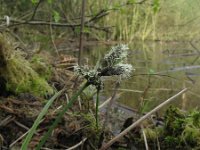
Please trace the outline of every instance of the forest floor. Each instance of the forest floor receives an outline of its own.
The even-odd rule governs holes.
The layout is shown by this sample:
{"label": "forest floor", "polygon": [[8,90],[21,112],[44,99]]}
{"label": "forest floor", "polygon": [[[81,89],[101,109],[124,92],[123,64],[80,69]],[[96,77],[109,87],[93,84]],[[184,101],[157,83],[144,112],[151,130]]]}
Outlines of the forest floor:
{"label": "forest floor", "polygon": [[[28,92],[16,93],[4,90],[1,92],[0,101],[0,149],[19,149],[29,130],[46,103],[50,99],[52,95],[47,95],[44,97],[37,96]],[[44,148],[55,149],[67,149],[82,141],[82,149],[91,149],[96,147],[100,135],[103,134],[103,130],[97,130],[95,124],[94,110],[95,108],[93,97],[88,97],[82,94],[81,100],[74,104],[72,108],[68,111],[62,119],[57,128],[54,129],[52,136],[48,140]],[[71,55],[62,54],[58,55],[43,51],[36,55],[44,59],[46,64],[51,66],[51,76],[47,82],[57,91],[65,89],[65,92],[54,101],[54,103],[48,111],[48,113],[40,124],[29,146],[30,149],[34,149],[43,135],[48,129],[48,128],[55,119],[63,104],[68,102],[73,92],[77,90],[83,79],[78,78],[73,72],[73,68],[77,63],[77,58]],[[132,116],[133,110],[116,102],[110,111],[112,112],[109,118],[108,128],[106,127],[107,140],[111,139],[114,135],[119,133],[128,116]],[[59,40],[57,47],[77,50],[78,47],[77,40],[70,40],[67,42],[60,42]],[[106,110],[106,106],[102,106],[100,113],[101,120],[105,120]],[[86,46],[94,45],[94,42],[88,42]],[[125,118],[124,113],[128,113]],[[27,59],[30,60],[32,56]],[[29,55],[29,51],[26,55]]]}
{"label": "forest floor", "polygon": [[[46,143],[43,149],[53,150],[76,149],[90,150],[91,149],[97,149],[117,135],[138,119],[141,118],[137,111],[116,102],[113,103],[112,107],[107,107],[104,104],[100,105],[100,114],[101,126],[98,130],[96,127],[95,114],[95,102],[94,97],[83,93],[78,101],[66,113],[59,124],[54,130],[51,136]],[[116,142],[110,149],[145,149],[145,144],[154,149],[158,149],[161,147],[165,149],[175,148],[176,149],[189,149],[199,147],[200,127],[200,112],[196,110],[188,114],[181,111],[177,108],[170,107],[166,112],[164,118],[157,115],[153,116],[145,121],[142,125],[138,126],[120,140]],[[19,149],[28,132],[47,101],[51,98],[53,94],[43,96],[43,97],[34,95],[29,92],[15,93],[8,91],[1,91],[0,102],[0,149],[6,150],[10,149],[15,150]],[[57,91],[64,89],[63,94],[58,97],[50,108],[40,124],[29,145],[29,149],[34,149],[39,142],[41,138],[55,119],[62,106],[67,103],[72,95],[80,86],[83,80],[75,75],[72,68],[77,64],[77,58],[71,55],[64,54],[57,55],[56,53],[52,54],[45,51],[42,51],[36,56],[45,59],[46,66],[51,65],[51,75],[47,82]],[[57,41],[57,47],[77,50],[78,46],[76,38],[75,40],[68,40],[68,42]],[[110,98],[101,97],[102,103],[110,99]],[[85,44],[88,46],[95,43],[93,42],[89,42]],[[120,96],[120,94],[116,94],[116,98]],[[105,113],[109,110],[109,116]],[[28,61],[32,56],[27,58]],[[106,42],[103,44],[111,44]],[[93,91],[93,89],[88,90]]]}

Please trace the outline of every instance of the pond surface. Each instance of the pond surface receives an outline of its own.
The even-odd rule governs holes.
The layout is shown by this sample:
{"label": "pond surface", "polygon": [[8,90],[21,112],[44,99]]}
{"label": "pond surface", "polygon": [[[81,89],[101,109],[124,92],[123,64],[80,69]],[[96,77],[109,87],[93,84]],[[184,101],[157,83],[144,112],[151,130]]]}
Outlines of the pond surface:
{"label": "pond surface", "polygon": [[[173,103],[185,110],[192,108],[200,107],[200,43],[196,42],[191,43],[191,42],[140,42],[137,41],[135,42],[128,43],[129,49],[130,47],[129,54],[128,63],[132,64],[135,69],[132,75],[129,79],[122,80],[120,88],[118,89],[118,93],[121,93],[121,97],[118,100],[119,102],[128,106],[134,109],[144,112],[148,111],[186,87],[190,89],[186,93],[178,97]],[[116,45],[118,43],[104,44],[100,44],[90,45],[85,47],[84,52],[84,58],[88,58],[89,65],[95,65],[98,59],[104,56],[109,49],[112,45]],[[117,78],[109,78],[105,83],[105,88],[101,95],[107,97],[111,97]]]}

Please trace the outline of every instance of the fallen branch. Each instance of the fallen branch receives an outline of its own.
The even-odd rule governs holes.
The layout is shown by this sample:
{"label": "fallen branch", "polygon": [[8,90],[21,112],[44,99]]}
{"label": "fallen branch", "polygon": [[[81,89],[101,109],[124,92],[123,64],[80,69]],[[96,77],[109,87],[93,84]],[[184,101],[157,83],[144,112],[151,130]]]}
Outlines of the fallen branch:
{"label": "fallen branch", "polygon": [[[50,25],[56,27],[79,27],[81,26],[80,22],[79,24],[75,24],[61,23],[51,22],[47,21],[33,20],[35,21],[20,20],[12,18],[9,18],[10,23],[9,25],[5,24],[0,24],[1,29],[3,27],[7,28],[5,27],[10,27],[22,25],[45,25],[49,26]],[[114,26],[105,27],[101,27],[89,24],[89,22],[84,24],[86,25],[85,26],[89,28],[92,28],[97,30],[101,30],[105,32],[111,32],[108,30]],[[6,18],[0,18],[0,22],[5,22],[7,21]]]}
{"label": "fallen branch", "polygon": [[[57,27],[70,27],[72,28],[77,27],[81,27],[81,25],[80,23],[78,24],[61,23],[53,22],[38,20],[33,20],[35,16],[37,9],[41,3],[43,1],[41,0],[37,3],[37,4],[33,12],[33,14],[30,20],[23,20],[15,19],[10,17],[4,18],[0,18],[0,22],[7,22],[9,19],[9,24],[5,23],[6,24],[0,24],[0,27],[3,28],[16,26],[21,25],[49,25]],[[97,14],[87,21],[86,21],[84,25],[87,27],[92,28],[97,30],[101,30],[105,32],[110,32],[110,30],[108,30],[114,26],[103,27],[95,26],[96,25],[91,25],[92,22],[96,21],[96,22],[102,18],[108,15],[112,11],[120,10],[123,7],[136,4],[143,4],[143,3],[148,0],[140,0],[142,1],[134,2],[128,2],[121,5],[117,7],[115,7],[108,9],[104,9],[100,10]],[[80,19],[79,17],[78,19]]]}
{"label": "fallen branch", "polygon": [[146,119],[152,115],[152,114],[156,112],[164,106],[171,102],[173,100],[178,96],[186,92],[187,90],[187,88],[185,88],[175,95],[171,97],[159,105],[155,108],[139,119],[131,125],[126,129],[123,131],[118,135],[111,140],[103,146],[102,146],[100,150],[106,150],[108,148],[114,143],[125,135],[129,132],[134,128],[139,125]]}

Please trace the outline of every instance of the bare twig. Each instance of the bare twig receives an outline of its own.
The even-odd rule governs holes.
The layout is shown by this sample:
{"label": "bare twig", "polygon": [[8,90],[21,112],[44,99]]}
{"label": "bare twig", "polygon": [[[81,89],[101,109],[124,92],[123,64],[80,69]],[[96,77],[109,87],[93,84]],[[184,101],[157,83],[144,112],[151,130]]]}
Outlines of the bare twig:
{"label": "bare twig", "polygon": [[200,51],[191,41],[189,42],[192,47],[200,54]]}
{"label": "bare twig", "polygon": [[22,128],[26,130],[29,130],[29,128],[16,120],[14,120],[14,123]]}
{"label": "bare twig", "polygon": [[9,29],[8,31],[9,33],[20,42],[23,46],[24,47],[26,47],[26,45],[18,35],[13,32],[12,33]]}
{"label": "bare twig", "polygon": [[11,148],[19,141],[28,134],[29,130],[26,132],[17,139],[15,141],[9,145],[9,148]]}
{"label": "bare twig", "polygon": [[[28,134],[30,128],[27,127],[19,122],[15,120],[14,119],[14,123],[23,128],[28,131],[26,132],[18,138],[12,143],[9,145],[9,148],[11,148],[19,141],[25,136]],[[39,135],[36,131],[35,135]]]}
{"label": "bare twig", "polygon": [[[60,23],[53,22],[38,20],[30,21],[24,20],[20,20],[12,18],[10,18],[10,23],[13,23],[8,26],[9,27],[12,27],[22,25],[45,25],[49,26],[50,25],[56,27],[68,27],[72,28],[73,27],[78,27],[82,25],[80,24],[76,24]],[[97,26],[90,24],[92,23],[85,23],[85,26],[89,28],[93,28],[93,29],[102,31],[107,32],[109,32],[109,29],[113,27],[114,26],[102,27]],[[7,27],[6,25],[2,24],[0,24],[1,29],[3,27],[7,28]],[[7,20],[3,18],[0,18],[1,23],[2,22],[4,22]]]}
{"label": "bare twig", "polygon": [[198,54],[196,55],[197,57],[193,60],[191,64],[194,64],[200,57],[199,53],[200,55],[200,50],[191,42],[193,41],[189,42],[191,46],[195,49]]}
{"label": "bare twig", "polygon": [[152,114],[156,112],[164,106],[168,104],[178,96],[186,92],[187,90],[187,88],[186,88],[182,90],[178,93],[168,99],[164,102],[159,105],[155,108],[139,119],[135,122],[122,132],[107,143],[106,144],[102,146],[100,150],[106,150],[108,148],[114,143],[125,135],[129,132],[134,128],[139,125],[146,119],[152,115]]}
{"label": "bare twig", "polygon": [[[100,105],[99,104],[99,109],[101,109],[108,104],[109,104],[110,100],[111,102],[112,97],[109,98],[104,102]],[[117,94],[115,97],[115,99],[120,97],[121,94]],[[118,91],[118,90],[117,89],[117,91]]]}
{"label": "bare twig", "polygon": [[161,150],[160,145],[160,141],[159,143],[158,135],[156,138],[158,150]]}
{"label": "bare twig", "polygon": [[[40,0],[36,6],[34,10],[33,14],[30,20],[20,20],[12,18],[10,18],[10,23],[14,23],[8,26],[9,27],[11,27],[25,24],[30,25],[50,25],[58,27],[68,27],[72,28],[81,26],[81,24],[76,24],[58,23],[45,21],[37,20],[33,20],[35,16],[37,10],[39,6],[43,0]],[[130,5],[141,4],[148,0],[142,0],[137,2],[131,3],[125,3],[116,8],[116,7],[111,8],[109,9],[105,9],[101,10],[94,16],[86,22],[83,24],[87,27],[92,28],[97,30],[101,30],[105,32],[110,32],[110,30],[108,30],[114,26],[104,27],[100,27],[93,25],[91,25],[92,22],[97,21],[102,18],[106,16],[112,11],[120,10],[121,7],[124,7]],[[1,18],[0,17],[0,21],[5,22],[6,20],[7,19]],[[1,24],[0,27],[7,27],[4,24]],[[85,1],[87,0],[83,0],[84,3],[83,2],[82,9],[84,4],[85,5]],[[90,17],[89,15],[88,17]],[[79,19],[78,17],[77,19]]]}
{"label": "bare twig", "polygon": [[141,125],[142,132],[144,139],[145,146],[146,150],[149,150],[147,139],[146,134],[145,134],[143,125]]}
{"label": "bare twig", "polygon": [[36,14],[37,10],[39,6],[43,0],[39,0],[39,1],[36,5],[34,9],[33,14],[30,20],[34,20],[34,18]]}
{"label": "bare twig", "polygon": [[79,109],[82,110],[81,100],[79,96],[78,98],[78,101]]}
{"label": "bare twig", "polygon": [[90,22],[94,21],[97,22],[100,18],[104,17],[110,13],[106,10],[104,9],[102,10],[101,10],[93,17],[87,22]]}
{"label": "bare twig", "polygon": [[[28,25],[50,25],[58,27],[68,27],[72,28],[81,26],[81,24],[76,24],[58,23],[45,21],[39,20],[34,20],[35,15],[37,10],[39,6],[43,0],[39,0],[39,1],[34,9],[33,14],[30,20],[20,20],[12,18],[10,18],[10,23],[13,23],[7,27],[11,27],[25,24]],[[130,5],[141,4],[148,0],[140,0],[142,1],[134,2],[130,2],[124,3],[121,5],[117,7],[112,7],[114,8],[100,10],[95,16],[92,15],[93,17],[83,24],[87,27],[106,32],[110,32],[110,28],[114,26],[106,27],[100,27],[90,24],[93,23],[95,21],[97,21],[102,18],[106,16],[112,11],[120,10],[121,7],[124,7]],[[3,29],[7,28],[6,24],[0,24],[0,27],[4,27],[1,29]],[[7,20],[4,18],[0,18],[1,23],[2,22],[4,22]],[[85,6],[85,1],[87,0],[83,0]],[[74,19],[78,19],[80,18],[76,18]],[[90,17],[89,15],[88,17]]]}
{"label": "bare twig", "polygon": [[142,108],[144,108],[145,103],[145,99],[148,93],[150,88],[151,88],[151,76],[148,76],[148,82],[147,86],[144,90],[140,98],[140,105],[139,112],[142,112]]}
{"label": "bare twig", "polygon": [[71,150],[75,149],[83,144],[87,139],[88,138],[84,138],[84,139],[75,145],[65,150]]}
{"label": "bare twig", "polygon": [[53,34],[52,25],[50,23],[50,26],[48,27],[50,27],[51,39],[53,46],[56,52],[57,56],[59,56],[59,53],[56,45],[54,41]]}
{"label": "bare twig", "polygon": [[0,122],[0,127],[3,126],[4,126],[11,122],[16,118],[10,115],[8,116],[3,120]]}
{"label": "bare twig", "polygon": [[0,133],[0,148],[2,148],[4,141],[4,139],[2,135]]}
{"label": "bare twig", "polygon": [[80,36],[79,49],[78,64],[80,67],[81,65],[81,60],[83,45],[83,36],[84,32],[85,18],[85,8],[86,0],[82,0],[82,4],[81,17],[81,21]]}
{"label": "bare twig", "polygon": [[172,69],[159,72],[158,71],[159,74],[164,73],[175,72],[188,70],[199,69],[200,67],[200,65],[191,65],[193,66],[189,66],[177,67]]}
{"label": "bare twig", "polygon": [[69,103],[69,97],[67,93],[65,93],[65,95],[67,103]]}

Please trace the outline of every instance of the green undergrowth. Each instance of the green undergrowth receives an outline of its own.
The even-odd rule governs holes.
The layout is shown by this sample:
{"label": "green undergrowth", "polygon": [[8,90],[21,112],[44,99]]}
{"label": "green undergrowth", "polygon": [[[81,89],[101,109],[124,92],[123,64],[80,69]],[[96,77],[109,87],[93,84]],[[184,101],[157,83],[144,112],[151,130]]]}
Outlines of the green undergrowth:
{"label": "green undergrowth", "polygon": [[[137,0],[103,0],[99,1],[93,0],[87,0],[87,4],[85,10],[86,24],[84,28],[84,34],[91,39],[102,40],[121,40],[130,41],[139,39],[140,40],[182,41],[199,40],[199,25],[200,21],[199,16],[200,15],[199,8],[199,1],[197,0],[144,0],[143,1]],[[71,38],[80,36],[80,26],[77,26],[80,22],[81,11],[77,11],[81,8],[82,1],[76,0],[57,1],[56,3],[52,1],[24,1],[1,1],[0,16],[12,16],[14,14],[15,19],[19,18],[25,13],[29,14],[30,10],[34,10],[34,8],[38,8],[31,19],[29,15],[21,18],[23,20],[27,21],[30,19],[45,21],[51,20],[52,22],[64,24],[66,21],[66,17],[68,23],[71,27],[64,29],[59,27],[53,28],[53,32],[49,33],[49,27],[47,26],[26,26],[27,25],[15,29],[21,33],[26,33],[19,37],[24,40],[40,42],[42,46],[50,48],[51,41],[57,35],[55,39],[59,39],[59,37],[69,37]],[[59,41],[60,40],[55,40],[55,43]],[[50,34],[53,36],[47,36]]]}
{"label": "green undergrowth", "polygon": [[[15,93],[17,94],[25,92],[31,93],[38,96],[43,96],[47,94],[53,94],[53,88],[47,83],[46,79],[48,79],[50,75],[50,71],[49,67],[44,65],[42,61],[39,60],[39,58],[33,58],[31,63],[27,60],[25,58],[25,53],[16,49],[15,50],[14,41],[9,36],[1,34],[0,37],[0,58],[1,56],[0,64],[1,62],[0,71],[0,76],[6,80],[6,91],[10,91]],[[39,73],[35,72],[39,70]]]}
{"label": "green undergrowth", "polygon": [[[179,109],[175,107],[171,106],[166,112],[165,114],[164,121],[164,126],[160,127],[156,127],[146,128],[145,131],[150,148],[158,144],[155,143],[159,142],[162,149],[172,149],[170,148],[177,149],[199,149],[200,147],[200,111],[195,109],[189,112],[184,112]],[[143,136],[140,137],[143,138]]]}
{"label": "green undergrowth", "polygon": [[87,123],[89,125],[86,127],[86,131],[87,137],[91,137],[91,136],[95,138],[96,141],[99,141],[96,139],[98,139],[100,134],[101,128],[96,128],[96,121],[94,115],[93,115],[89,113],[87,114],[82,114],[82,116]]}
{"label": "green undergrowth", "polygon": [[48,64],[46,62],[42,57],[38,55],[34,55],[30,61],[32,67],[39,75],[41,77],[47,80],[49,80],[52,74],[52,67]]}

